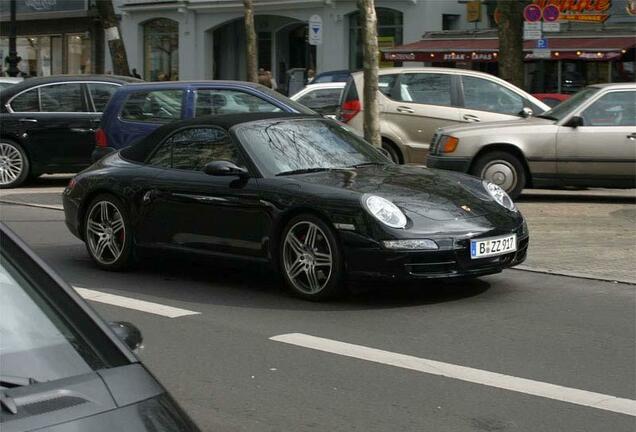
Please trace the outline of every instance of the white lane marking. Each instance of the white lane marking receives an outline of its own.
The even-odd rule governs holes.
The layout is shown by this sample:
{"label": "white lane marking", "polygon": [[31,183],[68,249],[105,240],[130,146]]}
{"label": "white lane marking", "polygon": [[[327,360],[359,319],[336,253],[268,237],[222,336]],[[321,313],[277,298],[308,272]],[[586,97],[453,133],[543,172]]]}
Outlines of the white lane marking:
{"label": "white lane marking", "polygon": [[152,302],[121,296],[89,289],[74,286],[74,288],[84,299],[107,304],[154,314],[170,318],[175,318],[185,316],[201,314],[198,312],[174,307]]}
{"label": "white lane marking", "polygon": [[431,360],[416,357],[313,336],[300,333],[291,333],[270,337],[271,340],[340,355],[412,370],[459,380],[522,393],[594,408],[632,416],[636,416],[636,401],[598,393],[551,384],[458,365]]}

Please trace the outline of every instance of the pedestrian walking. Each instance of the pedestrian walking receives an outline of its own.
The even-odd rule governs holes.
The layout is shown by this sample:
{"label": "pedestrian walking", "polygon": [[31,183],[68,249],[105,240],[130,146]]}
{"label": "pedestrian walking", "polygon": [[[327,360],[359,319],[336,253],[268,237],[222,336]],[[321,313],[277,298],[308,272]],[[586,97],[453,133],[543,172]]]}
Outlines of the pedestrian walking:
{"label": "pedestrian walking", "polygon": [[136,69],[137,68],[133,68],[132,71],[132,76],[135,78],[141,79],[142,78],[140,74],[139,75]]}

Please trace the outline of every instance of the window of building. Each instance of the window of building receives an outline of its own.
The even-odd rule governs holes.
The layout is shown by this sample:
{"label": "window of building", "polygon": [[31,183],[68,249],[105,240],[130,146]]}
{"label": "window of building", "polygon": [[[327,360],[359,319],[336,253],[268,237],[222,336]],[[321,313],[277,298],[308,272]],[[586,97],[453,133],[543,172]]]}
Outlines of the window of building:
{"label": "window of building", "polygon": [[[392,40],[394,46],[401,45],[403,41],[403,14],[399,11],[386,8],[376,8],[376,12],[378,21],[378,38],[383,40],[383,45],[388,46]],[[359,12],[355,12],[349,15],[349,32],[350,56],[349,64],[351,70],[361,69],[363,64],[362,31]]]}
{"label": "window of building", "polygon": [[165,123],[176,120],[181,119],[182,94],[182,90],[159,90],[155,91],[136,92],[131,94],[126,101],[122,109],[121,118],[125,120],[140,122]]}
{"label": "window of building", "polygon": [[179,70],[179,47],[178,22],[164,18],[159,18],[147,22],[143,25],[144,49],[144,76],[146,80],[155,81],[161,81],[178,80]]}
{"label": "window of building", "polygon": [[460,15],[454,14],[442,14],[442,30],[458,30],[460,27]]}

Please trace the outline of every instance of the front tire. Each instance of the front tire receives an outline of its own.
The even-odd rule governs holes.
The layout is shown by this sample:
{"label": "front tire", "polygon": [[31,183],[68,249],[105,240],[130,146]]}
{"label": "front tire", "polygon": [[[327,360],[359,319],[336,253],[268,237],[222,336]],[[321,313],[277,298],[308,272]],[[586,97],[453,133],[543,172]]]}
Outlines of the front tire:
{"label": "front tire", "polygon": [[132,235],[128,215],[122,202],[115,196],[108,194],[103,194],[96,197],[89,206],[84,221],[84,240],[89,254],[95,263],[102,269],[114,271],[121,271],[126,269],[132,264],[133,258]]}
{"label": "front tire", "polygon": [[286,226],[282,233],[278,256],[280,270],[287,286],[294,294],[307,300],[318,301],[333,298],[343,293],[343,278],[344,268],[342,251],[333,229],[319,218],[310,214],[303,214],[293,218]]}
{"label": "front tire", "polygon": [[21,145],[9,140],[2,140],[0,143],[0,188],[14,188],[20,186],[28,178],[30,166],[27,156]]}
{"label": "front tire", "polygon": [[504,189],[513,200],[519,197],[526,184],[526,171],[520,160],[514,155],[508,152],[502,151],[493,151],[480,156],[475,163],[471,170],[471,174],[493,183]]}
{"label": "front tire", "polygon": [[388,154],[390,158],[394,163],[399,164],[403,164],[402,159],[399,151],[393,144],[388,142],[386,140],[382,142],[382,147]]}

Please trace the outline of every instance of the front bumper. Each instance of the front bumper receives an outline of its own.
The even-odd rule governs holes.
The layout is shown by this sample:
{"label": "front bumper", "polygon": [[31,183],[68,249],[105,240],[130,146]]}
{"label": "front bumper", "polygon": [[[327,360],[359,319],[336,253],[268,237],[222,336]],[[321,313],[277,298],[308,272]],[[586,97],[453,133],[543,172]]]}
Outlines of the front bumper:
{"label": "front bumper", "polygon": [[[378,279],[411,280],[461,277],[475,277],[498,273],[505,269],[522,263],[526,259],[529,242],[529,235],[521,226],[512,232],[517,233],[517,251],[503,255],[478,259],[470,259],[470,237],[448,239],[448,247],[433,251],[402,251],[390,250],[380,247],[345,247],[345,253],[347,264],[347,272],[350,279]],[[504,235],[512,233],[499,231],[471,238],[473,239]]]}
{"label": "front bumper", "polygon": [[433,168],[456,171],[466,173],[469,171],[471,160],[470,158],[450,157],[443,157],[431,155],[429,154],[426,161],[427,168]]}

